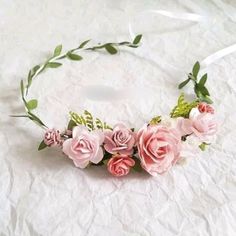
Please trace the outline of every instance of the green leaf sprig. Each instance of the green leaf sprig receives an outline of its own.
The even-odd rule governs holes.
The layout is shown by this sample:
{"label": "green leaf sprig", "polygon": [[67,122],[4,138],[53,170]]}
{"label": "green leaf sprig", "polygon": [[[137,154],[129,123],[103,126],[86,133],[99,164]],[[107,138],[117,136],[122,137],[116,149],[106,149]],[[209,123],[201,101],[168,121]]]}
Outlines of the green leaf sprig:
{"label": "green leaf sprig", "polygon": [[207,81],[207,73],[203,75],[200,79],[198,79],[198,75],[200,70],[200,63],[198,62],[196,62],[193,67],[192,72],[188,74],[188,78],[179,84],[178,88],[181,89],[185,86],[191,81],[193,82],[194,86],[194,91],[199,101],[209,103],[207,104],[212,104],[213,102],[210,98],[210,94],[208,90],[205,85]]}
{"label": "green leaf sprig", "polygon": [[160,123],[161,121],[161,116],[155,116],[157,117],[153,117],[150,121],[149,124],[152,125],[156,125]]}
{"label": "green leaf sprig", "polygon": [[[62,66],[61,60],[65,58],[74,61],[79,61],[83,59],[83,57],[77,53],[83,50],[97,51],[100,50],[106,50],[109,54],[113,55],[117,53],[119,49],[119,47],[124,46],[132,48],[137,48],[142,38],[142,34],[136,36],[132,42],[125,41],[118,43],[111,43],[99,44],[95,46],[85,48],[86,46],[91,40],[87,40],[79,44],[79,46],[68,51],[62,54],[62,49],[63,49],[62,45],[58,45],[54,50],[51,57],[50,57],[43,63],[35,66],[29,71],[28,76],[25,83],[22,79],[20,83],[21,97],[27,114],[19,115],[14,115],[11,117],[21,117],[28,118],[33,121],[38,125],[43,128],[47,128],[47,127],[38,116],[31,111],[34,110],[38,107],[38,100],[34,99],[27,101],[27,96],[30,88],[34,79],[41,73],[47,69],[53,69]],[[104,128],[108,128],[105,124],[98,119],[96,119],[96,127]],[[93,124],[86,123],[86,125],[91,128]],[[70,125],[73,125],[73,119],[70,123]],[[86,115],[89,116],[89,114]]]}
{"label": "green leaf sprig", "polygon": [[202,142],[199,146],[199,149],[200,147],[201,151],[205,151],[208,145],[209,147],[210,143]]}
{"label": "green leaf sprig", "polygon": [[[26,101],[26,97],[24,82],[25,81],[21,80],[20,85],[21,93],[21,97],[25,107],[26,113],[27,114],[19,115],[13,115],[10,117],[20,117],[27,118],[31,120],[41,127],[45,129],[47,127],[38,116],[33,113],[32,114],[32,110],[36,109],[38,105],[38,101],[36,99],[32,99],[28,101]],[[26,87],[27,89],[27,86]]]}
{"label": "green leaf sprig", "polygon": [[70,112],[70,121],[68,125],[68,129],[71,130],[72,130],[73,127],[77,125],[83,125],[87,127],[90,131],[97,129],[105,130],[106,129],[112,130],[111,126],[109,126],[106,122],[102,122],[101,120],[97,118],[93,118],[92,114],[86,110],[85,110],[83,115],[78,114],[74,112]]}
{"label": "green leaf sprig", "polygon": [[188,102],[186,101],[184,97],[184,93],[180,93],[182,94],[179,96],[177,104],[173,109],[170,114],[171,118],[175,118],[180,117],[188,118],[189,116],[189,114],[192,108],[196,107],[198,103],[198,101]]}

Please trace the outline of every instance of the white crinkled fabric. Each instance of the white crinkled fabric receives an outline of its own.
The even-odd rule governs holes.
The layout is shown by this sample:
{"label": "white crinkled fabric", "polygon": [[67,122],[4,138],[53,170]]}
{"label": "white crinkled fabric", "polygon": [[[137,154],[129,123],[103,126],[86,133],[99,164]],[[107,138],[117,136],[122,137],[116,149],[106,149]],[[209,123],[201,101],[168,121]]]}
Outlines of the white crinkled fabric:
{"label": "white crinkled fabric", "polygon": [[[106,236],[113,235],[140,235],[144,236],[159,235],[171,236],[175,235],[188,236],[224,235],[231,236],[235,235],[236,203],[236,165],[235,161],[236,125],[236,83],[235,76],[236,53],[229,55],[213,63],[205,69],[209,76],[208,85],[214,101],[221,127],[215,142],[205,153],[195,151],[193,157],[188,157],[185,165],[177,165],[167,174],[154,178],[145,173],[132,174],[123,178],[114,178],[103,168],[78,169],[56,149],[48,149],[38,153],[37,148],[44,132],[28,120],[9,118],[10,114],[18,114],[24,111],[20,100],[19,89],[20,79],[25,78],[29,69],[47,58],[56,45],[62,43],[65,49],[73,48],[86,39],[93,38],[93,43],[102,42],[130,40],[129,27],[131,21],[134,33],[144,33],[142,45],[139,49],[122,50],[118,55],[112,56],[102,53],[84,52],[82,62],[65,62],[63,67],[43,73],[35,81],[28,97],[38,98],[39,104],[38,113],[50,127],[64,129],[68,120],[67,114],[70,110],[81,111],[85,108],[111,124],[122,121],[133,127],[138,128],[152,117],[160,114],[167,115],[176,102],[178,95],[177,84],[184,79],[196,60],[202,60],[211,54],[236,42],[236,5],[234,0],[169,1],[165,0],[127,1],[102,0],[94,1],[75,0],[67,1],[0,0],[0,151],[0,236],[13,235],[85,235],[89,236],[100,235]],[[196,22],[175,19],[154,13],[142,14],[145,10],[163,10],[181,13],[187,12],[205,16],[207,20]],[[189,88],[185,91],[191,96],[193,90]]]}

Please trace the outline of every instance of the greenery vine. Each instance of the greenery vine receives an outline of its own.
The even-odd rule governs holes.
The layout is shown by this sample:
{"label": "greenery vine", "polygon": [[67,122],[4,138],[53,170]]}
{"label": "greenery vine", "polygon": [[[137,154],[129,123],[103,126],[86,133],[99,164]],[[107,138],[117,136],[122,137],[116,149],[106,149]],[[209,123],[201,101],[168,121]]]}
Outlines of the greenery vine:
{"label": "greenery vine", "polygon": [[[109,54],[113,55],[118,53],[120,47],[126,47],[135,48],[139,47],[139,44],[142,38],[142,34],[136,36],[132,42],[125,41],[118,43],[111,43],[99,44],[94,46],[86,47],[91,40],[87,40],[83,42],[77,47],[70,50],[62,54],[62,45],[58,45],[54,50],[52,56],[47,59],[44,63],[37,65],[30,69],[26,81],[22,80],[20,82],[21,99],[22,99],[25,109],[25,114],[21,115],[14,115],[11,117],[22,117],[27,118],[31,120],[44,129],[49,128],[45,124],[33,111],[38,107],[38,103],[37,99],[27,100],[27,96],[30,88],[34,79],[40,74],[47,69],[52,68],[57,68],[62,66],[61,60],[66,58],[75,61],[79,61],[84,58],[78,53],[83,51],[81,50],[92,51],[106,50]],[[86,125],[91,129],[93,128],[94,124],[91,117],[88,117],[92,114],[86,111],[85,118]],[[97,128],[103,129],[110,128],[107,124],[96,118],[95,124]],[[73,123],[77,124],[78,120],[74,120],[72,116],[70,121],[68,127],[73,125]],[[80,117],[82,120],[83,118],[81,115]],[[75,116],[75,113],[72,114]]]}

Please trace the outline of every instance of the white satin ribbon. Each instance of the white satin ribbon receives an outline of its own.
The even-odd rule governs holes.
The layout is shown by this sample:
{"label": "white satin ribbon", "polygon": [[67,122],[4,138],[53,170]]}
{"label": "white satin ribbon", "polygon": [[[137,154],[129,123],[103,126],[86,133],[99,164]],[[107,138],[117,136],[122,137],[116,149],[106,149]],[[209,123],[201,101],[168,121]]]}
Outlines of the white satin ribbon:
{"label": "white satin ribbon", "polygon": [[191,21],[197,22],[204,21],[207,19],[205,16],[203,16],[193,13],[182,13],[172,12],[164,10],[148,10],[147,12],[157,13],[158,14],[168,17],[176,19],[186,20]]}
{"label": "white satin ribbon", "polygon": [[[153,13],[165,16],[171,18],[176,19],[189,21],[198,22],[206,21],[207,19],[207,17],[206,16],[202,16],[194,13],[180,13],[163,10],[147,10],[139,13],[139,14],[152,13]],[[135,37],[135,33],[133,31],[131,22],[129,22],[129,31],[131,38],[133,38]]]}
{"label": "white satin ribbon", "polygon": [[[146,11],[141,12],[138,14],[149,13],[153,13],[165,16],[171,18],[176,19],[189,21],[196,22],[205,22],[210,20],[205,16],[200,15],[193,13],[180,13],[163,10],[148,10]],[[218,51],[210,55],[200,62],[201,66],[203,69],[214,63],[216,61],[232,53],[236,52],[236,44],[232,44],[234,45],[229,46]],[[129,28],[129,33],[132,38],[136,37],[135,36],[135,34],[133,31],[131,22],[130,21],[128,26]],[[164,64],[168,64],[171,67],[177,70],[179,70],[173,65],[164,62]]]}
{"label": "white satin ribbon", "polygon": [[202,68],[203,67],[207,67],[211,64],[220,59],[232,53],[236,52],[236,44],[234,44],[230,46],[222,49],[210,55],[200,62]]}

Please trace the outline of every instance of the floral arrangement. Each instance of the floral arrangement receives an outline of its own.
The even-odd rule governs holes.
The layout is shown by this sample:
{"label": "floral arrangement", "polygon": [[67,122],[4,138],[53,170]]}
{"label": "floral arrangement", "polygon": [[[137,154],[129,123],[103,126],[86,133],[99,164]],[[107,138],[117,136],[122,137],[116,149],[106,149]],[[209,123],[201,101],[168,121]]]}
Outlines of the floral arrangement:
{"label": "floral arrangement", "polygon": [[27,82],[21,81],[21,96],[27,114],[14,116],[15,117],[24,117],[30,119],[45,130],[43,141],[39,144],[38,151],[48,147],[57,147],[61,148],[64,154],[73,161],[74,165],[79,168],[86,168],[92,165],[106,165],[109,172],[114,176],[118,177],[127,175],[132,170],[139,171],[144,170],[154,176],[164,173],[181,160],[181,154],[189,140],[194,140],[201,150],[205,150],[206,146],[210,145],[212,139],[217,130],[217,124],[212,103],[208,89],[206,88],[207,74],[199,78],[200,65],[197,61],[193,67],[192,72],[188,74],[188,78],[179,85],[180,90],[190,82],[194,84],[194,91],[196,98],[190,102],[186,101],[183,93],[179,96],[177,104],[172,110],[168,117],[157,116],[153,118],[137,131],[121,123],[111,126],[97,118],[93,118],[92,114],[85,110],[83,114],[79,114],[74,112],[70,112],[70,119],[68,123],[67,128],[63,131],[53,128],[48,128],[37,115],[33,111],[38,107],[38,102],[35,98],[27,101],[28,92],[33,80],[46,69],[55,68],[62,66],[61,60],[65,58],[76,61],[83,60],[82,56],[77,53],[83,50],[92,51],[105,50],[112,55],[117,53],[119,47],[123,47],[137,48],[141,42],[142,35],[137,35],[132,42],[111,43],[101,44],[91,47],[86,47],[90,40],[85,41],[75,48],[63,54],[61,45],[57,46],[54,51],[52,56],[44,63],[33,67],[29,72]]}

